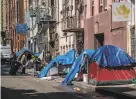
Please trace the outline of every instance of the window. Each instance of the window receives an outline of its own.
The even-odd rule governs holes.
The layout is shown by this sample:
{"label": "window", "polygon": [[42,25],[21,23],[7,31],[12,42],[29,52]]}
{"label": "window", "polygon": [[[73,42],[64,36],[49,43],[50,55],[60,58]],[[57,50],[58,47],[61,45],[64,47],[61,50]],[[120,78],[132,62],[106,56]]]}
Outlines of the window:
{"label": "window", "polygon": [[112,0],[112,2],[115,2],[115,0]]}
{"label": "window", "polygon": [[101,0],[99,0],[99,12],[100,14],[103,10],[103,1]]}
{"label": "window", "polygon": [[103,5],[103,0],[99,0],[100,5]]}
{"label": "window", "polygon": [[107,0],[104,0],[104,10],[107,10]]}
{"label": "window", "polygon": [[94,0],[92,0],[92,17],[94,14]]}
{"label": "window", "polygon": [[100,14],[103,10],[103,6],[99,6],[99,12]]}
{"label": "window", "polygon": [[85,19],[86,17],[87,9],[87,5],[85,5]]}

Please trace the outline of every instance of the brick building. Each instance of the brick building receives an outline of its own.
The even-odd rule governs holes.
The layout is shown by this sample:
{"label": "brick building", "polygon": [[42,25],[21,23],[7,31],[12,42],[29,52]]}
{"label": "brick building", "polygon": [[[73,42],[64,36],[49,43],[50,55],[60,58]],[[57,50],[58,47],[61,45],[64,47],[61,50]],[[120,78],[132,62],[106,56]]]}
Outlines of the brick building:
{"label": "brick building", "polygon": [[13,48],[13,51],[16,52],[20,50],[24,45],[23,43],[24,39],[24,36],[22,35],[16,34],[15,29],[16,23],[24,23],[24,14],[23,10],[24,11],[22,8],[24,7],[23,1],[24,2],[23,0],[2,0],[1,3],[2,7],[1,5],[1,14],[2,26],[1,24],[2,32],[3,30],[6,34],[6,39],[8,40],[6,40],[9,45],[10,43]]}

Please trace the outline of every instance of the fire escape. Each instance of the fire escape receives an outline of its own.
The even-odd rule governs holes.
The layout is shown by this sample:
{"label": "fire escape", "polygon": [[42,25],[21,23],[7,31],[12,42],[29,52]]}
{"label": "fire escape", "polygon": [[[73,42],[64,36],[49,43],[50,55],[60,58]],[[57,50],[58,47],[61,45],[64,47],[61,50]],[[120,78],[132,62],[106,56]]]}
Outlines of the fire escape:
{"label": "fire escape", "polygon": [[[63,10],[61,11],[62,17],[63,15],[62,22],[62,31],[64,32],[64,36],[67,36],[67,32],[72,32],[76,33],[76,37],[77,43],[76,45],[77,49],[82,50],[83,48],[84,34],[83,36],[84,28],[81,28],[81,14],[83,11],[83,1],[85,0],[75,0],[75,8],[75,9],[72,8],[74,8],[73,6],[74,6],[72,3],[70,5],[69,1],[71,0],[64,0],[63,6]],[[75,10],[75,15],[74,13],[73,15],[73,11]],[[78,43],[80,43],[80,47],[79,45]]]}
{"label": "fire escape", "polygon": [[36,22],[38,25],[38,32],[35,38],[36,38],[37,44],[38,46],[39,44],[38,48],[41,52],[43,49],[46,53],[49,49],[49,40],[50,42],[49,38],[51,25],[55,23],[56,22],[54,14],[55,9],[54,6],[52,6],[46,5],[46,2],[43,2],[41,6],[36,7],[35,11],[34,9],[33,12],[36,17]]}
{"label": "fire escape", "polygon": [[74,16],[72,13],[74,9],[73,8],[73,4],[69,4],[69,2],[68,4],[69,0],[63,0],[65,1],[63,5],[63,10],[61,11],[62,17],[63,15],[62,22],[62,31],[65,32],[79,32],[83,31],[83,28],[80,27],[80,20],[79,9],[81,8],[77,8],[81,5],[82,0],[80,1],[81,0],[76,0],[75,8],[76,6],[75,12],[76,12]]}

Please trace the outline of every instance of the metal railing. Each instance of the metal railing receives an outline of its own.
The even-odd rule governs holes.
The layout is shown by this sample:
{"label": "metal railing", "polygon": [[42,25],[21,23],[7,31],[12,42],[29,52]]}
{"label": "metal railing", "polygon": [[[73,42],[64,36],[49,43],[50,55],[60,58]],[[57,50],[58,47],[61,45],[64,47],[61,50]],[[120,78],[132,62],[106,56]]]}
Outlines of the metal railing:
{"label": "metal railing", "polygon": [[79,22],[80,22],[77,17],[78,16],[71,16],[73,17],[69,17],[63,18],[62,23],[62,30],[73,29],[80,28]]}
{"label": "metal railing", "polygon": [[37,23],[42,22],[52,21],[56,21],[56,15],[55,17],[56,13],[56,8],[52,7],[49,7],[45,8],[37,8],[36,15]]}

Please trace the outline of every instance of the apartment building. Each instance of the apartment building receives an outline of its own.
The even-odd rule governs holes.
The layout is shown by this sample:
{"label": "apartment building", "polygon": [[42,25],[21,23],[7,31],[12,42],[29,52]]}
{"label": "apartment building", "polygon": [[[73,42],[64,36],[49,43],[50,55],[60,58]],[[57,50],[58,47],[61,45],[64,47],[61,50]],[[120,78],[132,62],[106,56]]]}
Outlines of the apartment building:
{"label": "apartment building", "polygon": [[24,3],[24,7],[25,19],[24,17],[25,22],[23,22],[27,24],[29,30],[28,31],[25,36],[25,47],[29,50],[33,52],[37,52],[38,50],[36,42],[35,37],[38,31],[38,26],[36,22],[36,9],[38,1],[39,0],[25,0]]}
{"label": "apartment building", "polygon": [[[111,8],[112,2],[127,2],[127,0],[87,0],[87,4],[91,4],[88,6],[87,7],[87,18],[85,19],[84,30],[85,30],[84,35],[85,39],[84,40],[84,47],[87,48],[97,49],[99,47],[105,45],[114,45],[121,48],[122,49],[126,52],[130,54],[130,35],[127,34],[129,34],[128,31],[130,31],[128,27],[128,23],[130,22],[112,22],[112,12]],[[134,13],[134,12],[135,11],[131,12]]]}
{"label": "apartment building", "polygon": [[5,37],[8,44],[11,44],[12,47],[14,52],[16,52],[23,48],[24,44],[24,36],[22,35],[16,34],[15,29],[16,24],[19,23],[23,23],[24,21],[24,13],[22,7],[23,9],[23,2],[25,1],[21,0],[4,0],[0,1],[2,2],[2,8],[1,12],[2,10],[1,16],[2,14],[2,29],[4,32],[5,34],[6,32],[6,37]]}
{"label": "apartment building", "polygon": [[84,19],[86,16],[86,12],[87,14],[86,9],[87,5],[86,1],[88,0],[60,0],[59,7],[60,5],[59,12],[59,17],[60,23],[59,21],[58,29],[62,29],[60,30],[59,31],[59,50],[61,54],[63,54],[70,50],[70,49],[74,48],[80,53],[84,48]]}

